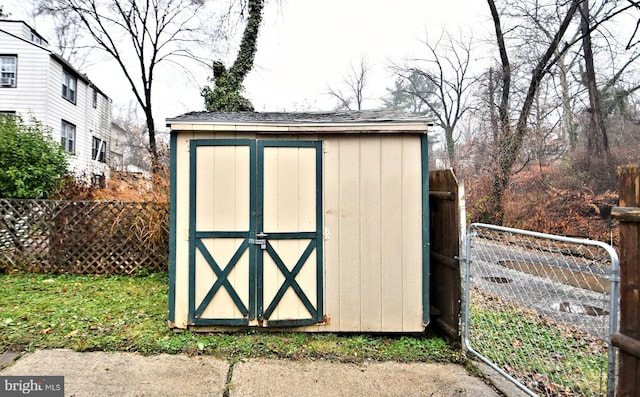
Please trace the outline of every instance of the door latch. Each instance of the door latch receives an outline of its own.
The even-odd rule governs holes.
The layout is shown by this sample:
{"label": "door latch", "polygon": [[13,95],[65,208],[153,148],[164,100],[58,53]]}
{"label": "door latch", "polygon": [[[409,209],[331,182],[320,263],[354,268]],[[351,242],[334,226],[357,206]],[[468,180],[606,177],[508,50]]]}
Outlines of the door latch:
{"label": "door latch", "polygon": [[250,239],[248,240],[249,244],[252,244],[259,245],[262,250],[266,250],[267,239],[266,241],[267,234],[262,232],[256,235],[257,239]]}

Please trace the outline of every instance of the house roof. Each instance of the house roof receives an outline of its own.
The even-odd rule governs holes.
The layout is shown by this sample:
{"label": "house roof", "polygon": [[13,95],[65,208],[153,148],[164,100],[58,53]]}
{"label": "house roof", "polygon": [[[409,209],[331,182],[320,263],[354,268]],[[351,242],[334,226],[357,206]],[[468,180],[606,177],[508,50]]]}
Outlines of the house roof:
{"label": "house roof", "polygon": [[48,44],[47,40],[45,39],[29,25],[26,22],[17,20],[0,20],[0,32],[4,33],[17,39],[34,46],[37,47],[50,54],[50,56],[64,67],[74,73],[79,78],[87,84],[93,87],[105,97],[109,99],[109,97],[91,81],[87,75],[79,71],[64,58],[50,50],[47,46],[39,44],[1,28],[2,23],[20,23],[26,26],[35,34]]}
{"label": "house roof", "polygon": [[423,116],[393,111],[345,111],[323,112],[191,112],[166,120],[167,126],[174,130],[220,130],[271,132],[275,133],[292,132],[345,131],[354,132],[388,132],[397,131],[426,133],[429,126],[433,126],[433,121]]}
{"label": "house roof", "polygon": [[21,24],[27,27],[31,32],[37,36],[44,42],[48,45],[49,44],[47,40],[41,35],[30,25],[24,21],[22,20],[1,19],[0,20],[1,23],[12,23]]}

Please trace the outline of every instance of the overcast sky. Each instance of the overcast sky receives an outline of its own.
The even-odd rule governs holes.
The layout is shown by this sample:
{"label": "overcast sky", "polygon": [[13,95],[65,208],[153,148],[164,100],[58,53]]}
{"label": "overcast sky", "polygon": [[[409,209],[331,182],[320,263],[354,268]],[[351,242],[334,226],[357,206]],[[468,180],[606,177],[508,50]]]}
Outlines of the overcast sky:
{"label": "overcast sky", "polygon": [[[454,33],[460,29],[467,34],[488,20],[488,8],[485,2],[476,0],[426,1],[422,0],[281,0],[267,2],[254,68],[245,82],[247,96],[257,111],[333,110],[337,102],[327,94],[329,86],[338,87],[352,64],[363,58],[368,62],[370,70],[365,106],[376,107],[378,99],[393,82],[388,64],[424,54],[424,47],[421,43],[428,34],[436,39],[445,27]],[[168,108],[183,111],[204,109],[198,87],[193,84],[191,89],[182,94],[178,106]],[[205,83],[209,71],[203,71],[199,84]],[[472,34],[484,35],[484,31]]]}
{"label": "overcast sky", "polygon": [[[255,67],[245,82],[246,94],[257,111],[331,110],[337,103],[326,94],[329,86],[338,87],[344,75],[348,73],[351,63],[364,58],[370,67],[366,107],[374,107],[379,103],[374,100],[380,97],[393,82],[388,66],[392,62],[400,63],[405,59],[425,54],[421,41],[428,35],[436,39],[445,27],[454,34],[460,29],[466,34],[473,32],[474,37],[486,36],[487,32],[481,28],[488,19],[488,7],[484,1],[473,0],[426,1],[422,0],[273,0],[267,2],[260,34]],[[156,81],[154,104],[158,126],[163,126],[165,118],[175,116],[191,110],[203,110],[203,102],[199,92],[210,72],[203,68],[190,77],[177,75],[175,71],[161,74]],[[118,106],[129,103],[133,97],[130,90],[115,68],[102,61],[83,70]],[[11,19],[24,19],[30,22],[29,11],[20,0],[4,0],[5,11],[11,12]]]}
{"label": "overcast sky", "polygon": [[[246,82],[248,92],[257,110],[293,110],[297,107],[310,107],[325,110],[334,106],[336,102],[326,95],[329,85],[338,86],[350,69],[350,65],[364,58],[371,68],[368,97],[373,98],[379,97],[392,82],[388,68],[391,62],[400,62],[412,56],[420,56],[424,51],[420,41],[426,38],[427,30],[432,38],[440,36],[444,25],[454,33],[460,28],[470,32],[469,27],[486,19],[484,14],[486,3],[476,0],[435,1],[413,0],[284,0],[281,8],[271,7],[266,16],[261,34],[255,69]],[[368,106],[376,105],[372,100]]]}

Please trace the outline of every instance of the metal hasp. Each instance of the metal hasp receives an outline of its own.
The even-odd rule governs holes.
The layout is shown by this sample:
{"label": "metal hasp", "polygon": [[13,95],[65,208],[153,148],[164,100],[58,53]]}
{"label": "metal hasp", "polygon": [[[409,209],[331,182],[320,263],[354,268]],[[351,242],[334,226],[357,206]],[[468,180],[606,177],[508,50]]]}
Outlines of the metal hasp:
{"label": "metal hasp", "polygon": [[265,250],[267,242],[266,237],[269,236],[265,233],[261,232],[256,235],[257,239],[250,239],[248,240],[249,244],[251,244],[260,245],[261,250]]}

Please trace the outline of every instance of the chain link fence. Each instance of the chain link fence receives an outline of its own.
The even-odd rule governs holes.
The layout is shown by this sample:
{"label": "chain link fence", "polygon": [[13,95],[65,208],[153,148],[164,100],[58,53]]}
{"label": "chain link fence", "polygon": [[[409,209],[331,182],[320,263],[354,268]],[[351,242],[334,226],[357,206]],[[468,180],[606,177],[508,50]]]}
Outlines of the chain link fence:
{"label": "chain link fence", "polygon": [[168,267],[169,215],[168,204],[151,203],[31,200],[12,200],[0,199],[0,272],[20,271],[87,274],[130,274],[142,272],[166,271]]}
{"label": "chain link fence", "polygon": [[556,396],[613,396],[615,388],[615,350],[610,343],[610,336],[617,326],[618,301],[617,296],[618,258],[614,250],[604,243],[481,224],[472,224],[468,230],[464,279],[463,342],[467,350],[508,378],[529,395]]}

